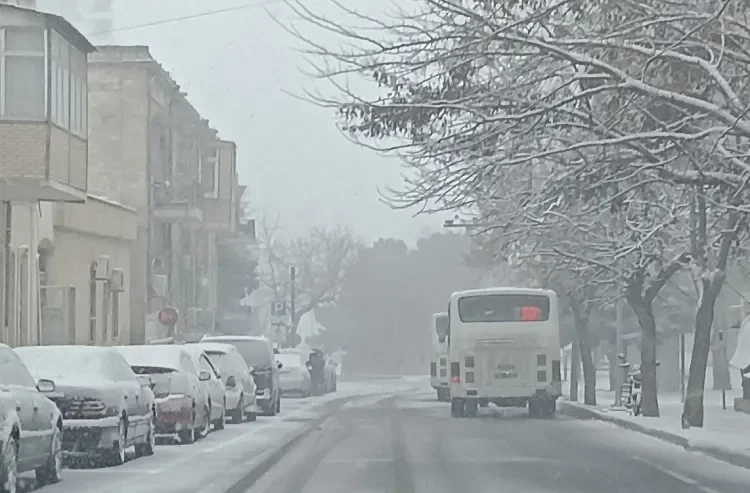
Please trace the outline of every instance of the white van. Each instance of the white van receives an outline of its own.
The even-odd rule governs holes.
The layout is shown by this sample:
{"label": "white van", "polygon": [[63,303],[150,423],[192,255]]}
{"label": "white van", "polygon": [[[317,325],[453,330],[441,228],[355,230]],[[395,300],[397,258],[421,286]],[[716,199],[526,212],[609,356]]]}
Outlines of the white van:
{"label": "white van", "polygon": [[557,399],[561,394],[560,349],[558,299],[555,291],[539,289],[502,287],[455,292],[450,297],[448,335],[449,343],[451,413],[453,417],[476,416],[478,406],[491,402],[502,407],[528,407],[530,417],[548,417],[554,414]]}
{"label": "white van", "polygon": [[450,400],[449,384],[448,345],[447,335],[448,319],[448,313],[436,313],[432,315],[430,327],[432,346],[431,351],[430,374],[431,385],[437,392],[437,397],[438,401],[446,402]]}

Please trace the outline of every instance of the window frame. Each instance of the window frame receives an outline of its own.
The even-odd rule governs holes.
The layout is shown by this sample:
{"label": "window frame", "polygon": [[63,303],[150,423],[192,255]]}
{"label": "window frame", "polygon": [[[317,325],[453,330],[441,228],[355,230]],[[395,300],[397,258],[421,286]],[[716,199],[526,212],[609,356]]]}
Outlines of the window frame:
{"label": "window frame", "polygon": [[[0,121],[45,122],[49,121],[49,30],[41,26],[5,26],[0,28]],[[10,57],[27,58],[41,58],[43,66],[43,94],[42,105],[43,109],[41,117],[24,117],[11,115],[7,115],[7,102],[6,98],[7,84],[7,59]],[[41,51],[31,50],[7,50],[7,33],[14,30],[38,30],[42,35],[42,46]]]}
{"label": "window frame", "polygon": [[203,171],[203,166],[206,164],[213,166],[213,186],[211,190],[204,190],[204,198],[219,199],[219,179],[220,177],[219,168],[221,160],[221,148],[218,146],[212,145],[206,154],[207,158],[204,160],[202,157],[204,153],[201,153],[200,167],[201,175],[201,179],[202,181],[204,176]]}

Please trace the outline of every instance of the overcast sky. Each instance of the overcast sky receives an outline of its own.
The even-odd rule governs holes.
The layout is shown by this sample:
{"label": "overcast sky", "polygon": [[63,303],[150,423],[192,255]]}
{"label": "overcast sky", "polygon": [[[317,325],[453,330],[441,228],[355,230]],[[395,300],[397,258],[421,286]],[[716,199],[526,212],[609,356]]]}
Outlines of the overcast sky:
{"label": "overcast sky", "polygon": [[[281,0],[115,0],[115,44],[148,44],[152,53],[180,84],[196,107],[219,130],[221,137],[237,141],[240,181],[248,186],[252,205],[256,211],[279,215],[285,230],[292,235],[313,224],[334,223],[349,225],[365,240],[393,236],[412,241],[426,233],[441,230],[442,217],[412,217],[411,213],[393,211],[379,201],[378,187],[397,186],[401,181],[401,165],[397,159],[383,157],[348,142],[339,132],[332,112],[295,99],[283,91],[301,93],[303,89],[312,87],[314,82],[300,71],[305,59],[298,51],[299,43],[273,22],[266,9],[283,18],[289,18],[289,12]],[[134,29],[128,27],[240,5],[249,5],[245,9]],[[308,0],[305,5],[330,14],[336,11],[326,0]],[[356,0],[362,6],[383,6],[383,0]],[[71,3],[75,0],[39,0],[40,8],[59,2]]]}

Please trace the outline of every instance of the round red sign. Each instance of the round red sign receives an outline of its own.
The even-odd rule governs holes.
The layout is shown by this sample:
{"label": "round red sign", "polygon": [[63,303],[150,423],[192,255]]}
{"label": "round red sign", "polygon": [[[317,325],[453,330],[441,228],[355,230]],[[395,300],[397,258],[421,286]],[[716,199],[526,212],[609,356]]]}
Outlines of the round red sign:
{"label": "round red sign", "polygon": [[175,325],[177,322],[179,317],[177,309],[172,307],[165,307],[160,310],[158,317],[159,321],[164,325],[169,326]]}

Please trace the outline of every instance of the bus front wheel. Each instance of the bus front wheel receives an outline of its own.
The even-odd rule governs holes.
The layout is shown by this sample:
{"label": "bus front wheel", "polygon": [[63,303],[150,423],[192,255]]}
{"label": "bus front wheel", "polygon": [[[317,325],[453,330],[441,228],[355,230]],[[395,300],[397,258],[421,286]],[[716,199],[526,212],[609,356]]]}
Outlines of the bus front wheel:
{"label": "bus front wheel", "polygon": [[451,417],[463,417],[465,413],[465,403],[464,399],[453,398],[451,401]]}

